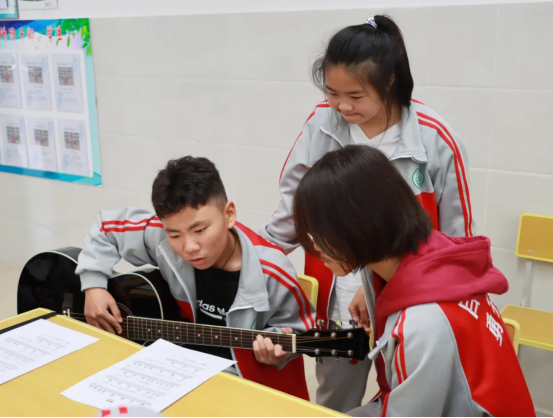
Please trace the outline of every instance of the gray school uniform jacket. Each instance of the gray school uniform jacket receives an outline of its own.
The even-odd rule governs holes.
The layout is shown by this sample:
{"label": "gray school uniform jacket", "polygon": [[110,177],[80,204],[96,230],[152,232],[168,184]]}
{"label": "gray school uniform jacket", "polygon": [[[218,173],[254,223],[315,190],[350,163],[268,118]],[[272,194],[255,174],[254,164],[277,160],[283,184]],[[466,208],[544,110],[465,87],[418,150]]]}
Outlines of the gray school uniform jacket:
{"label": "gray school uniform jacket", "polygon": [[387,283],[367,270],[363,270],[362,279],[376,343],[369,356],[376,364],[379,395],[366,405],[348,412],[354,416],[535,416],[531,397],[513,346],[500,313],[487,293],[502,294],[508,290],[508,283],[504,275],[492,265],[490,242],[486,237],[453,238],[434,230],[428,242],[420,244],[417,254],[406,254],[396,273]]}
{"label": "gray school uniform jacket", "polygon": [[[158,267],[162,275],[169,285],[172,294],[180,306],[183,317],[194,322],[197,304],[194,268],[171,249],[159,218],[149,211],[136,208],[123,209],[100,212],[86,239],[86,245],[79,257],[76,274],[80,275],[83,291],[95,287],[106,288],[114,266],[121,258],[136,266],[150,264]],[[237,223],[234,230],[239,238],[242,251],[242,264],[237,295],[226,317],[227,327],[262,330],[279,333],[282,327],[290,327],[299,333],[314,327],[315,310],[299,285],[294,268],[282,250],[268,242],[243,225]],[[279,366],[280,370],[258,363],[251,350],[231,349],[240,376],[308,400],[302,357],[298,357]]]}
{"label": "gray school uniform jacket", "polygon": [[[401,138],[396,150],[390,159],[410,186],[413,192],[430,216],[435,228],[451,236],[473,236],[474,227],[469,188],[467,157],[463,146],[457,136],[445,121],[431,109],[419,102],[413,101],[410,108],[404,108],[401,121]],[[325,154],[353,143],[348,122],[330,107],[326,101],[318,105],[308,119],[286,160],[280,177],[280,192],[282,199],[270,222],[258,232],[269,241],[282,248],[287,254],[298,246],[293,216],[293,198],[299,183],[307,171]],[[317,318],[328,322],[328,306],[335,278],[330,271],[316,258],[306,254],[305,273],[318,279],[319,283],[319,291],[317,309]]]}

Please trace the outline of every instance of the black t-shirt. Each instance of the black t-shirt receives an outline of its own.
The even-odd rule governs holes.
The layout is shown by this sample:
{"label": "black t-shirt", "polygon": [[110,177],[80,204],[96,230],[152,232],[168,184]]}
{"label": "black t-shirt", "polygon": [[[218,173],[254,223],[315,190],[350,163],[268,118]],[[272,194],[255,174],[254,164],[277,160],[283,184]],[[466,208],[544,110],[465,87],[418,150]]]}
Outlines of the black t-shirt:
{"label": "black t-shirt", "polygon": [[[219,326],[226,326],[226,316],[236,296],[239,284],[240,271],[226,271],[213,267],[203,270],[194,269],[195,277],[197,305],[196,314],[196,323],[201,324]],[[231,349],[224,347],[216,347],[193,345],[185,345],[187,348],[225,358],[232,360]]]}

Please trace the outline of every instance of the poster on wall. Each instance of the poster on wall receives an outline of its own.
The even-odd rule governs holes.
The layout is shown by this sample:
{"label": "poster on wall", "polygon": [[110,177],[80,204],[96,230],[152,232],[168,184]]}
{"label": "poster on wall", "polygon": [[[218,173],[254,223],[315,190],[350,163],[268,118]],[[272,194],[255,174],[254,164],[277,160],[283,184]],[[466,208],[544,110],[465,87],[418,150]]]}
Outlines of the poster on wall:
{"label": "poster on wall", "polygon": [[0,53],[0,107],[6,107],[21,108],[22,104],[19,75],[19,69],[17,61],[17,57],[15,54],[5,53]]}
{"label": "poster on wall", "polygon": [[27,146],[25,131],[24,119],[22,116],[12,115],[0,115],[0,123],[2,138],[2,143],[4,150],[5,165],[23,168],[28,167]]}
{"label": "poster on wall", "polygon": [[57,9],[58,5],[58,0],[19,0],[19,8],[22,10],[36,10]]}
{"label": "poster on wall", "polygon": [[54,119],[46,118],[29,118],[27,127],[28,137],[29,161],[29,167],[33,169],[49,171],[54,172],[58,172]]}
{"label": "poster on wall", "polygon": [[19,16],[18,0],[0,0],[0,19],[17,19]]}
{"label": "poster on wall", "polygon": [[83,105],[81,79],[81,73],[78,55],[65,55],[53,55],[53,65],[55,76],[55,87],[56,107],[58,111],[83,113]]}
{"label": "poster on wall", "polygon": [[23,76],[23,82],[27,107],[28,109],[43,110],[52,110],[52,103],[50,81],[48,59],[47,54],[40,54],[38,55],[22,55],[21,64]]}
{"label": "poster on wall", "polygon": [[65,121],[59,120],[59,129],[61,140],[61,151],[62,171],[69,174],[82,175],[88,171],[87,145],[87,141],[85,125],[84,121],[66,120]]}
{"label": "poster on wall", "polygon": [[64,19],[60,20],[0,21],[0,120],[2,139],[0,143],[0,172],[6,172],[97,186],[102,185],[95,86],[89,19]]}

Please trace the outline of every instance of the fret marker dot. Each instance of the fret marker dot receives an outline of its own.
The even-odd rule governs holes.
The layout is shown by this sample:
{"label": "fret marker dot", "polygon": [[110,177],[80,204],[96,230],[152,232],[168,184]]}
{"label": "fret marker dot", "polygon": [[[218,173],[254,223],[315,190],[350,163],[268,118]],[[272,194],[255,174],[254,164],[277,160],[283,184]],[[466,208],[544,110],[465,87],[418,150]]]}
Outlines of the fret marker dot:
{"label": "fret marker dot", "polygon": [[179,339],[178,335],[176,338],[177,339]]}
{"label": "fret marker dot", "polygon": [[158,330],[158,334],[159,333],[162,331]]}
{"label": "fret marker dot", "polygon": [[237,336],[236,338],[235,336],[235,340],[238,340]]}
{"label": "fret marker dot", "polygon": [[178,327],[175,327],[176,330],[178,330]]}
{"label": "fret marker dot", "polygon": [[149,332],[152,330],[148,329],[148,333]]}
{"label": "fret marker dot", "polygon": [[215,336],[216,340],[218,337],[219,336]]}
{"label": "fret marker dot", "polygon": [[200,335],[202,334],[198,334],[198,337],[202,336]]}

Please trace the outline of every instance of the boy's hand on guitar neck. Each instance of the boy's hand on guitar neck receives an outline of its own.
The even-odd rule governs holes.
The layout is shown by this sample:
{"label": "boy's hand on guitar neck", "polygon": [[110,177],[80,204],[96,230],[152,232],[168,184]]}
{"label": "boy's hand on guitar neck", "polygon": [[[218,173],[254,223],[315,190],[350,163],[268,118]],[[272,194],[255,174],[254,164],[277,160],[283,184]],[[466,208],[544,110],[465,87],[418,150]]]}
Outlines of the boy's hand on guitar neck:
{"label": "boy's hand on guitar neck", "polygon": [[121,334],[122,330],[120,323],[123,321],[121,314],[113,297],[106,289],[100,288],[91,288],[86,290],[85,291],[85,307],[84,311],[88,324],[92,325],[98,328],[103,329],[113,334]]}
{"label": "boy's hand on guitar neck", "polygon": [[[280,363],[285,360],[288,353],[284,351],[282,346],[278,344],[275,345],[270,338],[265,338],[259,334],[256,339],[253,343],[253,348],[255,357],[257,361],[263,364],[271,365],[275,365]],[[293,332],[292,328],[282,328],[282,334],[290,334]]]}

